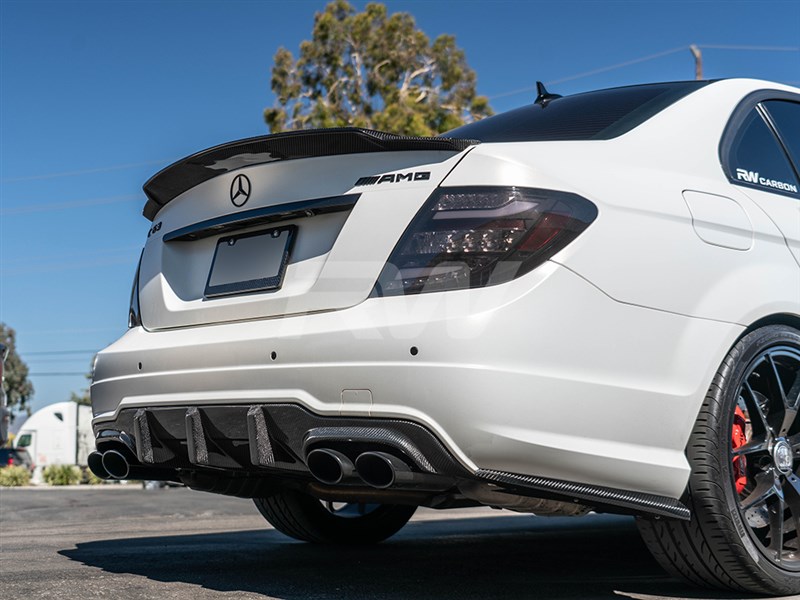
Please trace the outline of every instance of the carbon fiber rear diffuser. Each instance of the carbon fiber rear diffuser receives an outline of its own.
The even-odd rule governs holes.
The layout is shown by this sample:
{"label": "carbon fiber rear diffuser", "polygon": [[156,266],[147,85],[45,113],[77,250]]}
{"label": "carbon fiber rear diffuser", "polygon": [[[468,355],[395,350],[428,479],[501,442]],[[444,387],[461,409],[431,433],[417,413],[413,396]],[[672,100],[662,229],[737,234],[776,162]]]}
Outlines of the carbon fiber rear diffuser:
{"label": "carbon fiber rear diffuser", "polygon": [[653,515],[688,520],[691,511],[676,499],[638,492],[486,469],[471,473],[453,457],[430,431],[418,424],[398,419],[365,418],[316,415],[295,404],[179,406],[123,410],[113,425],[109,423],[98,424],[101,433],[133,431],[135,443],[134,453],[144,468],[190,469],[214,469],[220,477],[227,471],[238,477],[262,478],[271,471],[293,472],[297,475],[310,476],[303,459],[314,446],[330,447],[353,453],[376,449],[395,453],[424,473],[450,477],[453,486],[460,480],[477,480],[499,486],[509,493],[578,503],[613,512]]}

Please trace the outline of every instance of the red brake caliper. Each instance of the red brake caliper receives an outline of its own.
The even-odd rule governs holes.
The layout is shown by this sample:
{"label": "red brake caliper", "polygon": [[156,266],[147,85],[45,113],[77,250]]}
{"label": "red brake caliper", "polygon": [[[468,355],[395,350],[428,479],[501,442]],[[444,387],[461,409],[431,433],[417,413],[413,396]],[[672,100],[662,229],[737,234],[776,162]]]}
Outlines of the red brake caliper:
{"label": "red brake caliper", "polygon": [[[735,411],[732,433],[732,447],[734,450],[746,444],[746,420],[743,412],[738,406]],[[736,456],[733,460],[733,471],[737,493],[741,494],[744,490],[747,484],[746,469],[746,460],[744,456]]]}

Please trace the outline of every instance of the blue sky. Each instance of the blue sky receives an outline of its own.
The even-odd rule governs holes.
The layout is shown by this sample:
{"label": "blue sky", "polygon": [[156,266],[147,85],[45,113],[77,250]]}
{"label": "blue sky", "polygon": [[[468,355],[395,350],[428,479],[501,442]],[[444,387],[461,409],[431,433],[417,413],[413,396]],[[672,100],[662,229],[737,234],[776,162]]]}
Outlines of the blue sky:
{"label": "blue sky", "polygon": [[[173,160],[224,141],[266,133],[261,111],[274,101],[268,85],[273,54],[282,45],[294,51],[310,34],[314,14],[325,2],[144,2],[15,2],[0,0],[0,320],[17,329],[19,352],[29,365],[36,390],[33,408],[66,399],[87,384],[81,375],[36,375],[87,372],[93,353],[124,332],[132,276],[149,224],[140,214],[144,199],[140,186],[150,175]],[[563,94],[617,85],[694,77],[689,43],[702,46],[706,77],[758,77],[800,85],[800,2],[504,2],[484,0],[455,2],[389,1],[389,11],[410,11],[426,34],[453,33],[478,75],[478,88],[497,112],[532,102],[534,80],[551,81],[550,90]]]}

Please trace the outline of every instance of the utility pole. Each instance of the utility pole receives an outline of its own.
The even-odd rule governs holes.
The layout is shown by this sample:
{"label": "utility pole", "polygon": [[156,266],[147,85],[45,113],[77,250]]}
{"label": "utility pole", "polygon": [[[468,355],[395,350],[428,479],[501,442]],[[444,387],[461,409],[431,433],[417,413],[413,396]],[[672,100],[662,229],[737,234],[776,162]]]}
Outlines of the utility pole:
{"label": "utility pole", "polygon": [[702,54],[700,49],[696,44],[691,44],[689,48],[694,58],[695,64],[695,80],[703,80]]}

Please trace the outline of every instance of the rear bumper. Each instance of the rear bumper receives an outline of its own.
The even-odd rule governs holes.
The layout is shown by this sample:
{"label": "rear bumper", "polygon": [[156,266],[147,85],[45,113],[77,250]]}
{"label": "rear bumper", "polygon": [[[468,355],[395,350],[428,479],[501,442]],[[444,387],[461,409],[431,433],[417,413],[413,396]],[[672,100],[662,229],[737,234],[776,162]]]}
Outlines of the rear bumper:
{"label": "rear bumper", "polygon": [[98,355],[92,390],[95,432],[113,428],[116,422],[140,408],[240,406],[245,413],[253,405],[294,405],[318,417],[349,417],[404,421],[423,427],[446,452],[459,472],[471,476],[492,472],[566,481],[673,498],[681,496],[690,472],[683,452],[693,423],[714,371],[742,329],[739,325],[696,319],[619,303],[564,267],[550,263],[508,284],[485,289],[370,300],[347,310],[284,318],[155,332],[133,329]]}
{"label": "rear bumper", "polygon": [[[416,423],[398,419],[317,416],[295,404],[227,405],[123,409],[113,422],[103,422],[97,433],[98,453],[92,453],[106,465],[103,453],[119,453],[127,458],[124,471],[134,478],[176,480],[202,490],[247,497],[269,494],[276,485],[293,485],[324,497],[329,494],[341,498],[391,498],[396,501],[438,502],[437,498],[455,497],[477,485],[490,493],[503,489],[509,494],[551,499],[616,512],[657,515],[684,519],[689,517],[689,510],[675,499],[648,494],[489,470],[469,471],[455,459],[430,431]],[[394,457],[409,470],[402,479],[396,479],[386,494],[367,489],[366,474],[360,471],[359,455],[376,452]],[[339,453],[358,468],[352,477],[332,486],[316,484],[308,466],[310,453],[320,449]],[[109,474],[102,466],[103,478]]]}

